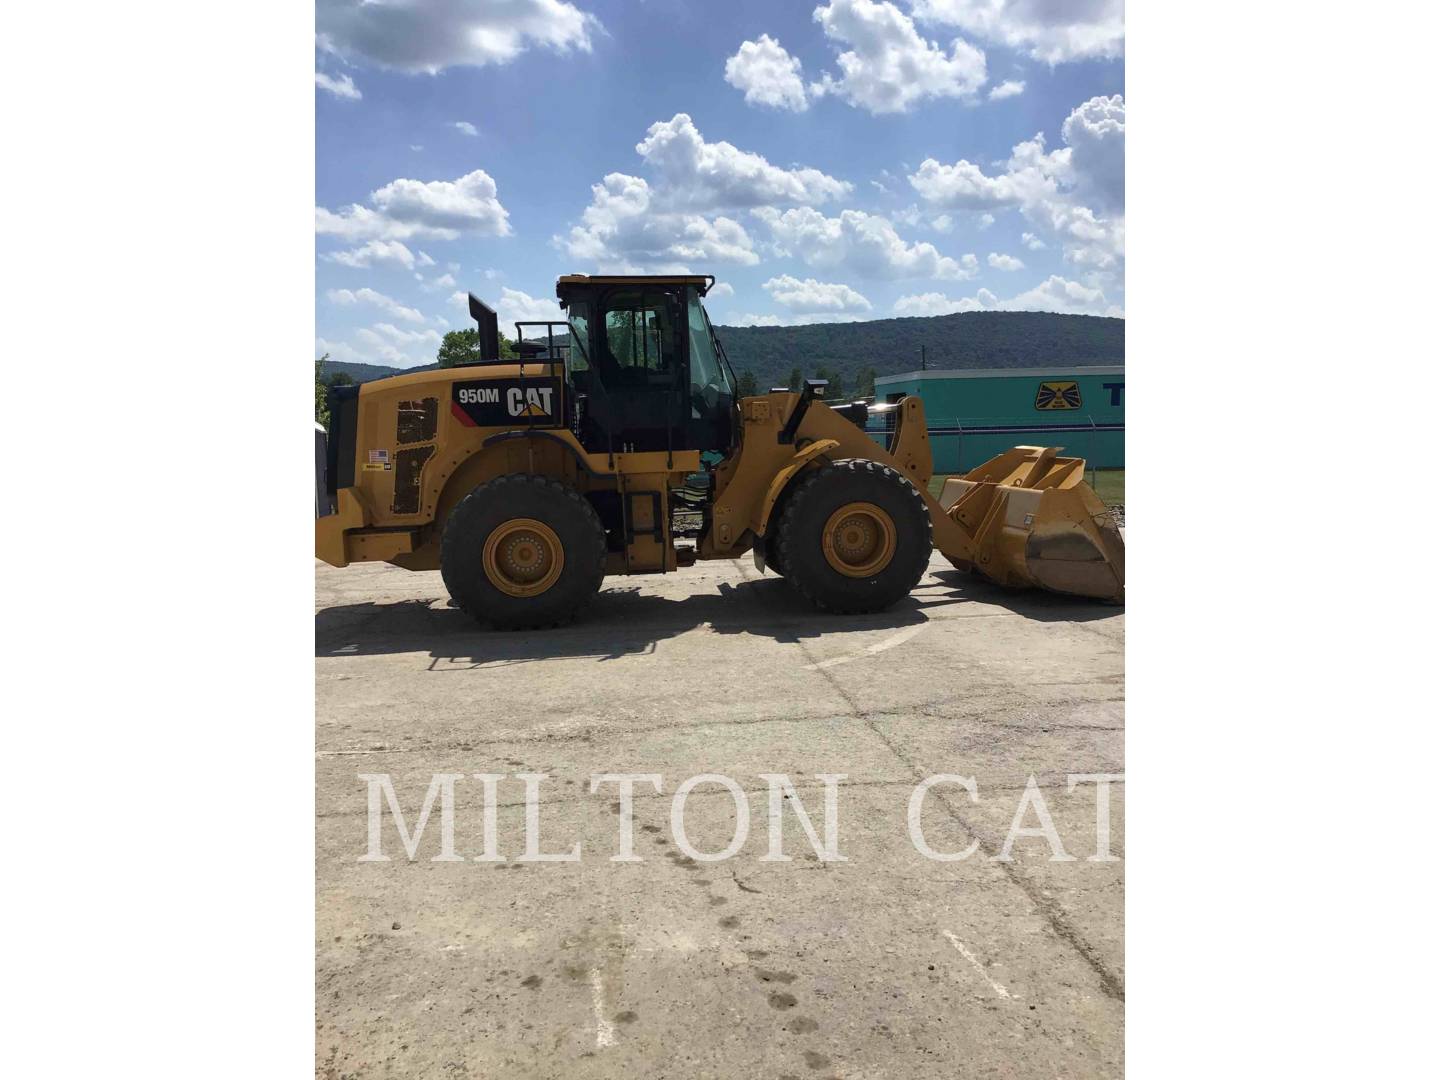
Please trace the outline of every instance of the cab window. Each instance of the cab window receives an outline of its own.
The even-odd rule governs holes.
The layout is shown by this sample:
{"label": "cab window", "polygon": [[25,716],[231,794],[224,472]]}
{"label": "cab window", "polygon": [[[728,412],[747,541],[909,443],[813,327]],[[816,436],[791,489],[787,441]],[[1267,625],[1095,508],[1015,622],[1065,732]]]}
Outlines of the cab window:
{"label": "cab window", "polygon": [[653,381],[654,377],[673,374],[679,367],[679,339],[674,301],[670,293],[653,290],[616,290],[607,297],[604,304],[603,332],[604,340],[601,344],[607,359],[620,369],[621,374],[632,380]]}

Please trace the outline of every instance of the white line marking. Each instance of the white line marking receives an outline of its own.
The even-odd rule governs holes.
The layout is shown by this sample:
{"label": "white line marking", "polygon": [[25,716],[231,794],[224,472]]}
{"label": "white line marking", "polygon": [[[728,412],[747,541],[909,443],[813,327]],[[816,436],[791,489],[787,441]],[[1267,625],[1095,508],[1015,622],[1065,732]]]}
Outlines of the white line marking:
{"label": "white line marking", "polygon": [[601,1048],[614,1045],[615,1041],[614,1025],[604,1017],[603,983],[599,968],[592,968],[589,974],[592,991],[592,999],[596,1023],[596,1047]]}
{"label": "white line marking", "polygon": [[805,665],[801,670],[822,670],[852,661],[872,656],[900,645],[915,637],[928,626],[928,622],[921,622],[894,635],[853,655],[833,658],[813,664]]}
{"label": "white line marking", "polygon": [[1008,999],[1012,997],[1008,990],[989,976],[985,968],[956,935],[946,929],[944,932],[954,946],[961,954],[987,982],[999,997]]}

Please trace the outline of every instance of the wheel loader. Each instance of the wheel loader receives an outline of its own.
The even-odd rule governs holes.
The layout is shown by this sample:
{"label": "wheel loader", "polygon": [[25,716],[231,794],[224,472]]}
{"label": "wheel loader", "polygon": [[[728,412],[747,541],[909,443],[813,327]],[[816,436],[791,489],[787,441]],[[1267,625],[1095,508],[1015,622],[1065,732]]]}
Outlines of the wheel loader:
{"label": "wheel loader", "polygon": [[[502,358],[496,313],[472,294],[468,305],[478,328],[478,361],[332,389],[323,481],[325,512],[316,522],[316,555],[335,567],[375,559],[413,570],[439,570],[456,606],[498,629],[546,627],[572,620],[596,594],[606,575],[663,573],[704,560],[752,556],[825,611],[864,614],[892,606],[916,586],[935,547],[955,565],[1007,586],[1037,587],[1115,602],[1123,600],[1123,541],[1107,510],[1084,481],[1084,461],[1058,456],[1058,448],[1019,446],[946,483],[938,500],[928,490],[933,463],[922,400],[912,396],[888,406],[826,403],[821,380],[741,398],[724,351],[702,304],[713,276],[565,276],[556,281],[564,321],[516,323],[515,356]],[[883,415],[885,432],[867,433],[868,418]]]}

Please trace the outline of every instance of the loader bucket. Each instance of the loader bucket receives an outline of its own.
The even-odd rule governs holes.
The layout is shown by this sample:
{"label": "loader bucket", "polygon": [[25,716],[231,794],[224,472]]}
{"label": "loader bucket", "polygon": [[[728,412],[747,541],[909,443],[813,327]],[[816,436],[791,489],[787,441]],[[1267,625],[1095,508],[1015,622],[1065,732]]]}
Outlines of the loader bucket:
{"label": "loader bucket", "polygon": [[961,476],[945,480],[939,504],[949,520],[934,532],[938,548],[959,569],[977,571],[1001,585],[1028,586],[1119,603],[1124,599],[1124,543],[1114,519],[1084,478],[1085,460],[1057,456],[1060,449],[1022,446],[1011,449]]}

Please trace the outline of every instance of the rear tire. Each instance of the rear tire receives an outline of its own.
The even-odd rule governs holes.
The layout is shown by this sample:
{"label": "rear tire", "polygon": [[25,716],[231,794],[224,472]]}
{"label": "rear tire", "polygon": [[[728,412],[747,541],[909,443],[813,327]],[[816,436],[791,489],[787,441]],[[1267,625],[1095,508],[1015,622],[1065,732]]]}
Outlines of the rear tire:
{"label": "rear tire", "polygon": [[777,530],[778,550],[786,579],[801,594],[824,610],[843,613],[870,613],[890,607],[913,589],[926,569],[932,546],[932,526],[928,510],[918,490],[899,472],[876,461],[851,458],[816,468],[804,474],[788,499]]}
{"label": "rear tire", "polygon": [[606,548],[604,527],[591,504],[571,487],[554,479],[537,475],[517,474],[499,477],[478,486],[461,500],[448,517],[441,541],[441,573],[447,589],[459,608],[481,621],[502,629],[522,629],[552,626],[570,622],[595,596],[603,579]]}

